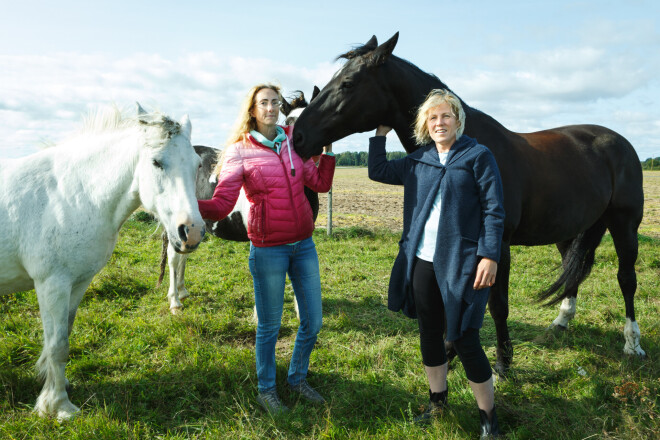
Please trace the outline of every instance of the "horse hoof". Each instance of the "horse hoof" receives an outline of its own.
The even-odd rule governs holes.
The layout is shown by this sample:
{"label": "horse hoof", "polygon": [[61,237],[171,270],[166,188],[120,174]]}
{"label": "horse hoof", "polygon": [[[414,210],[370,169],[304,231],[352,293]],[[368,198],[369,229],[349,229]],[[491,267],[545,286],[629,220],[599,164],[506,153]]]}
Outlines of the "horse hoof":
{"label": "horse hoof", "polygon": [[567,331],[569,327],[559,324],[552,323],[546,330],[549,331],[561,331],[559,332]]}
{"label": "horse hoof", "polygon": [[505,380],[507,378],[509,370],[509,367],[500,362],[496,362],[496,363],[493,369],[497,379],[499,381]]}
{"label": "horse hoof", "polygon": [[60,422],[71,420],[75,418],[80,412],[80,409],[76,406],[72,404],[68,404],[66,408],[59,410],[56,415],[56,419]]}
{"label": "horse hoof", "polygon": [[632,349],[624,348],[624,354],[625,354],[632,357],[636,357],[640,359],[646,359],[647,357],[646,352],[640,347],[635,348],[637,349]]}
{"label": "horse hoof", "polygon": [[182,313],[182,307],[174,307],[170,308],[171,315],[178,315]]}

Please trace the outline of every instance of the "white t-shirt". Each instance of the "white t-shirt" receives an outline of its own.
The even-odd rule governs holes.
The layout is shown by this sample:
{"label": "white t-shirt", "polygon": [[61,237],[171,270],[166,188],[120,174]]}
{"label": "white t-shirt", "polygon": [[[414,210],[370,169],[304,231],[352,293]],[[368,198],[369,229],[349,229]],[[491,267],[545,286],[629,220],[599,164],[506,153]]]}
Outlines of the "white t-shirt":
{"label": "white t-shirt", "polygon": [[[438,189],[434,202],[426,222],[423,233],[417,248],[416,255],[419,258],[426,261],[432,262],[435,253],[441,208],[441,191]],[[446,163],[449,152],[444,153],[438,153],[440,162],[443,165],[447,164]]]}

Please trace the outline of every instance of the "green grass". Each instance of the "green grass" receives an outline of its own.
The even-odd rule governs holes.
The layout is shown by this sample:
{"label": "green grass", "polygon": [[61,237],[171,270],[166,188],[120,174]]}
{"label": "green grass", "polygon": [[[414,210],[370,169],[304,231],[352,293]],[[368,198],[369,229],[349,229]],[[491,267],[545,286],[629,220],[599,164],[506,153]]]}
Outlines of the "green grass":
{"label": "green grass", "polygon": [[[283,385],[297,327],[290,285],[286,289],[283,321],[278,348],[278,390],[293,412],[273,419],[257,408],[251,280],[247,262],[248,245],[210,238],[188,259],[187,286],[191,293],[181,316],[170,315],[165,297],[167,286],[155,289],[161,238],[152,224],[131,220],[125,224],[111,261],[92,283],[81,304],[71,338],[71,352],[66,374],[72,384],[71,401],[83,408],[80,417],[65,423],[37,417],[31,411],[41,387],[33,371],[41,349],[41,325],[34,291],[0,297],[0,439],[116,439],[263,438],[394,439],[419,438],[476,439],[479,425],[476,406],[460,363],[454,363],[449,374],[451,412],[423,430],[410,422],[429,397],[420,357],[416,322],[386,309],[387,285],[399,238],[397,234],[360,228],[336,229],[333,238],[320,229],[315,235],[320,261],[324,300],[324,325],[311,360],[310,381],[330,402],[323,408],[296,403]],[[515,352],[510,377],[495,384],[500,423],[510,439],[627,439],[660,438],[658,396],[660,389],[660,299],[660,240],[641,236],[636,309],[646,360],[623,356],[624,305],[616,280],[617,263],[611,239],[607,235],[597,252],[596,265],[578,294],[578,312],[567,333],[545,331],[557,314],[557,307],[545,308],[534,302],[535,294],[555,278],[560,256],[553,247],[513,248],[509,324]],[[481,337],[488,356],[494,363],[495,337],[492,319],[487,315]]]}

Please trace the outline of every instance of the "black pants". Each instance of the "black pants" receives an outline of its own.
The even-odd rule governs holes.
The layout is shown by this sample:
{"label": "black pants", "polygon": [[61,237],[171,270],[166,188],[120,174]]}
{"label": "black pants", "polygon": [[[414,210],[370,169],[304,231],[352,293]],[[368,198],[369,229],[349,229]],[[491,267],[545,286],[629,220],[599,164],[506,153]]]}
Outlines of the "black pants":
{"label": "black pants", "polygon": [[[440,366],[447,362],[447,356],[444,344],[444,336],[446,321],[444,305],[432,263],[415,257],[412,275],[412,288],[416,307],[419,330],[422,359],[425,366],[431,367]],[[464,332],[460,339],[453,341],[456,350],[469,380],[475,383],[482,383],[490,379],[492,372],[489,362],[481,345],[479,335],[479,329],[471,328]]]}

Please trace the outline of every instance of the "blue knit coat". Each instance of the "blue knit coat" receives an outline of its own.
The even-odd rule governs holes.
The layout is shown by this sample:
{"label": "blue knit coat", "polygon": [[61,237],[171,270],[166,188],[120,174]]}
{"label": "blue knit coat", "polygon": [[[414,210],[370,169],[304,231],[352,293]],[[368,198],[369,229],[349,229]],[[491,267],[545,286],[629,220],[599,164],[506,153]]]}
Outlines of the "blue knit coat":
{"label": "blue knit coat", "polygon": [[490,150],[473,139],[463,135],[451,146],[445,167],[441,163],[434,143],[420,148],[402,159],[387,161],[384,135],[370,138],[368,165],[370,178],[379,182],[404,186],[403,230],[398,253],[391,272],[388,295],[388,308],[393,311],[402,310],[407,317],[416,318],[416,311],[411,288],[412,267],[418,245],[437,192],[441,191],[442,203],[433,266],[445,307],[448,341],[459,339],[467,328],[481,328],[490,289],[473,290],[478,262],[483,256],[499,262],[504,220],[502,182],[496,162]]}

